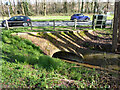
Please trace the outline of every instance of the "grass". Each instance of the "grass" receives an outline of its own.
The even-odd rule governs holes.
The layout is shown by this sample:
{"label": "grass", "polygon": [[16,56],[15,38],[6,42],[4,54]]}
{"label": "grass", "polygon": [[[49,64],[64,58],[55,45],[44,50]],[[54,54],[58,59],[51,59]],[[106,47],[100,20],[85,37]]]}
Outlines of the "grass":
{"label": "grass", "polygon": [[[59,21],[70,21],[71,16],[31,16],[29,17],[33,20],[31,21],[54,21],[52,20]],[[90,17],[90,20],[94,19],[93,18],[93,14],[83,14]],[[107,20],[112,20],[114,16],[115,15],[110,15],[112,16],[107,16]]]}
{"label": "grass", "polygon": [[[78,30],[89,30],[100,31],[104,30],[106,34],[107,33],[112,34],[112,30],[111,26],[108,26],[108,28],[102,28],[104,29],[98,28],[92,29],[92,26],[90,25],[84,25],[82,26],[77,26],[76,30],[74,27],[75,26],[56,26],[54,30],[53,27],[53,26],[39,27],[34,27],[32,28],[33,30],[31,31],[37,31],[41,32],[48,31],[65,31]],[[28,30],[32,29],[29,27],[26,27],[25,30],[30,29]]]}
{"label": "grass", "polygon": [[70,16],[31,16],[30,19],[31,17],[32,21],[54,21],[52,20],[59,21],[69,21],[70,20]]}
{"label": "grass", "polygon": [[[74,15],[72,14],[70,15],[64,16],[66,15],[59,16],[61,15],[53,16],[48,16],[50,15],[46,16],[28,16],[30,17],[32,21],[54,21],[52,20],[59,21],[70,21],[71,15]],[[89,20],[92,20],[93,16],[93,14],[83,14],[90,17],[91,19]],[[112,16],[108,16],[107,19],[108,20],[109,20],[113,19],[114,15],[110,15]],[[9,17],[4,17],[4,19],[9,19]],[[2,20],[2,16],[0,19],[1,20]]]}
{"label": "grass", "polygon": [[82,67],[84,66],[77,66],[74,64],[67,63],[59,59],[53,58],[50,57],[43,54],[43,53],[38,46],[35,46],[31,41],[24,39],[21,38],[17,36],[12,36],[11,33],[24,32],[26,32],[31,31],[27,29],[29,28],[13,28],[9,30],[3,29],[2,32],[2,48],[1,47],[2,51],[2,73],[0,77],[2,77],[1,81],[3,86],[3,88],[44,88],[42,89],[49,88],[106,88],[110,87],[109,80],[105,79],[101,79],[102,76],[104,76],[104,73],[101,74],[96,71],[98,70]]}

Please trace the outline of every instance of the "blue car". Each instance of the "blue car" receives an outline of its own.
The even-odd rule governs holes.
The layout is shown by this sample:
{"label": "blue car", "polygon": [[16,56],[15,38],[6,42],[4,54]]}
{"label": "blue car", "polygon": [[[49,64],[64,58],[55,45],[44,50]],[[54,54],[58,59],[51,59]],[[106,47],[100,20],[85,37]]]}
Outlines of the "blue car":
{"label": "blue car", "polygon": [[80,21],[86,21],[90,20],[90,17],[86,16],[82,14],[75,14],[73,15],[72,15],[70,20],[78,19],[76,20]]}

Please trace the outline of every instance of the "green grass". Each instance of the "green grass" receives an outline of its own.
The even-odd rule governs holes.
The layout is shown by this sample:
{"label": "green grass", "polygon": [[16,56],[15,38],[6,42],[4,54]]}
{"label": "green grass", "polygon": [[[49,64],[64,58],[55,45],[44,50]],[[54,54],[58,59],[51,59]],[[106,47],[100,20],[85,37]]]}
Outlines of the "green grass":
{"label": "green grass", "polygon": [[[57,21],[70,21],[71,16],[30,16],[30,17],[34,23],[34,21],[52,21],[54,20]],[[114,16],[115,15],[110,15],[112,16],[107,16],[107,20],[112,20]],[[93,16],[93,14],[83,14],[90,17],[90,20],[92,20]]]}
{"label": "green grass", "polygon": [[108,26],[108,28],[102,28],[104,29],[98,28],[92,29],[92,26],[90,25],[85,25],[81,26],[77,26],[77,29],[74,28],[74,26],[56,26],[54,30],[53,27],[53,26],[39,27],[32,27],[32,29],[31,31],[31,27],[21,27],[15,28],[17,27],[13,28],[15,27],[10,27],[10,28],[9,32],[12,33],[25,32],[40,32],[53,31],[65,31],[78,30],[84,30],[82,31],[87,30],[100,31],[104,31],[104,33],[111,34],[112,34],[112,30],[111,26]]}
{"label": "green grass", "polygon": [[[59,21],[70,21],[70,19],[73,14],[69,15],[64,16],[66,15],[63,15],[59,16],[61,15],[53,16],[29,16],[33,22],[38,21],[54,21],[52,20]],[[90,17],[91,19],[89,20],[92,20],[93,16],[93,14],[83,14]],[[110,15],[112,16],[108,16],[107,19],[108,20],[109,20],[113,19],[114,15]],[[9,19],[9,17],[4,17],[4,19]],[[1,18],[0,18],[1,21],[3,19]]]}
{"label": "green grass", "polygon": [[2,77],[2,79],[1,81],[4,88],[48,88],[92,88],[106,88],[110,86],[110,84],[106,83],[109,81],[105,79],[101,79],[101,76],[105,74],[100,74],[94,69],[86,68],[82,66],[77,66],[74,64],[67,63],[59,59],[53,58],[50,57],[43,54],[39,47],[34,45],[31,41],[24,39],[21,38],[17,36],[12,36],[11,33],[24,32],[26,32],[31,31],[26,28],[13,28],[10,30],[3,29],[2,32],[2,73],[0,77]]}
{"label": "green grass", "polygon": [[30,19],[31,17],[32,21],[54,21],[52,20],[59,21],[69,21],[70,20],[70,16],[31,16]]}

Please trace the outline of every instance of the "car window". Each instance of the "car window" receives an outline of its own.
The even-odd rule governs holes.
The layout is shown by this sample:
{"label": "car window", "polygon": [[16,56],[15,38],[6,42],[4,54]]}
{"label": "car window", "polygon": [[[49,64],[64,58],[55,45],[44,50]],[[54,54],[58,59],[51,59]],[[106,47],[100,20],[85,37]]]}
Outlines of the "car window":
{"label": "car window", "polygon": [[9,19],[10,20],[14,21],[17,20],[24,20],[26,18],[22,16],[20,17],[16,16]]}
{"label": "car window", "polygon": [[13,17],[8,20],[14,20],[18,17]]}
{"label": "car window", "polygon": [[27,19],[30,19],[28,16]]}
{"label": "car window", "polygon": [[77,15],[80,16],[84,16],[81,14]]}
{"label": "car window", "polygon": [[21,17],[17,17],[17,20],[24,20],[24,17],[22,15]]}
{"label": "car window", "polygon": [[72,15],[75,16],[77,16],[77,14]]}
{"label": "car window", "polygon": [[24,17],[20,17],[21,20],[24,20]]}

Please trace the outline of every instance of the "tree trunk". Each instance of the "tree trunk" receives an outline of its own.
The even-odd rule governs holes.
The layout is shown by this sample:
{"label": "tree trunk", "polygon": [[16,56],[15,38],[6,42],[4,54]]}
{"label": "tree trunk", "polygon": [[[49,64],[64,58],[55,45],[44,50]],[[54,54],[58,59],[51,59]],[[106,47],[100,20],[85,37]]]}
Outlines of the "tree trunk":
{"label": "tree trunk", "polygon": [[63,7],[64,13],[67,13],[68,11],[67,5],[67,1],[65,1]]}
{"label": "tree trunk", "polygon": [[[13,1],[14,5],[14,13],[16,16],[17,12],[17,9],[15,4],[15,0]],[[17,3],[17,0],[16,1]]]}
{"label": "tree trunk", "polygon": [[118,6],[119,3],[117,2],[115,2],[114,9],[114,20],[113,27],[113,31],[112,44],[112,50],[113,52],[117,52],[117,37],[118,23],[118,9],[119,11]]}
{"label": "tree trunk", "polygon": [[118,36],[118,43],[120,43],[120,0],[119,2],[119,6],[118,9],[119,7],[118,11],[119,9],[118,13],[119,17],[118,15],[119,21],[118,26],[119,24],[118,29],[119,29]]}
{"label": "tree trunk", "polygon": [[94,12],[93,10],[94,14],[96,13],[97,1],[98,0],[95,0],[94,3]]}
{"label": "tree trunk", "polygon": [[6,12],[5,14],[5,8],[3,2],[1,3],[2,9],[1,11],[3,16],[5,16]]}
{"label": "tree trunk", "polygon": [[75,10],[74,7],[75,9],[75,4],[74,0],[72,0],[72,9],[71,10],[74,14]]}
{"label": "tree trunk", "polygon": [[37,0],[36,1],[36,8],[35,6],[36,10],[36,14],[38,14],[38,4]]}
{"label": "tree trunk", "polygon": [[87,13],[87,2],[85,2],[85,13]]}
{"label": "tree trunk", "polygon": [[53,10],[55,14],[57,10],[57,4],[55,2],[54,5]]}
{"label": "tree trunk", "polygon": [[94,2],[92,0],[91,5],[91,11],[89,12],[93,13],[93,8],[94,4],[93,6]]}
{"label": "tree trunk", "polygon": [[81,11],[82,14],[83,12],[83,11],[84,7],[83,9],[84,4],[84,0],[82,0]]}
{"label": "tree trunk", "polygon": [[107,2],[107,11],[108,13],[109,5],[109,0]]}
{"label": "tree trunk", "polygon": [[24,15],[26,15],[26,10],[25,12],[24,3],[26,2],[21,2],[21,7],[23,16]]}
{"label": "tree trunk", "polygon": [[10,14],[13,14],[13,8],[11,4],[10,0],[9,0],[10,4]]}
{"label": "tree trunk", "polygon": [[27,2],[23,2],[23,6],[24,14],[27,16],[33,15],[32,14],[29,8],[29,3]]}
{"label": "tree trunk", "polygon": [[22,2],[23,1],[19,0],[17,4],[18,7],[17,8],[18,11],[16,12],[19,14],[23,14],[23,9]]}
{"label": "tree trunk", "polygon": [[86,2],[86,13],[89,13],[89,8],[88,5],[89,7],[89,2]]}
{"label": "tree trunk", "polygon": [[80,13],[80,0],[78,0],[78,13]]}
{"label": "tree trunk", "polygon": [[99,13],[99,1],[97,4],[97,13]]}
{"label": "tree trunk", "polygon": [[40,12],[40,2],[38,2],[38,12],[37,12],[39,16]]}
{"label": "tree trunk", "polygon": [[44,16],[46,16],[46,0],[44,0]]}
{"label": "tree trunk", "polygon": [[1,0],[0,5],[1,3],[0,10],[0,15],[4,21],[3,10],[3,4]]}

